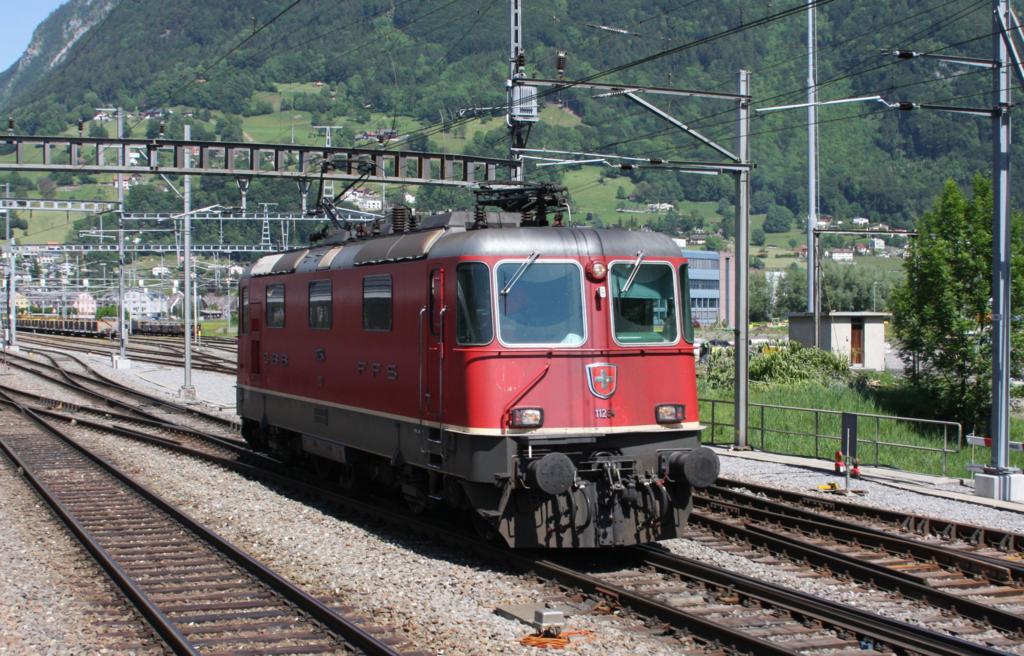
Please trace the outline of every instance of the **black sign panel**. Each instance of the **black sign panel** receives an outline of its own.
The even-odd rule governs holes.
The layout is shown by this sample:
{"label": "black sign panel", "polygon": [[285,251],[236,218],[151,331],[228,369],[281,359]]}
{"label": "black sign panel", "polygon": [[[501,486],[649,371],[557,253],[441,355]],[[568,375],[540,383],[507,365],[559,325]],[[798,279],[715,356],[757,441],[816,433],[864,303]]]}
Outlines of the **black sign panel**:
{"label": "black sign panel", "polygon": [[850,413],[842,413],[842,430],[841,434],[842,440],[842,452],[851,459],[857,457],[857,415]]}

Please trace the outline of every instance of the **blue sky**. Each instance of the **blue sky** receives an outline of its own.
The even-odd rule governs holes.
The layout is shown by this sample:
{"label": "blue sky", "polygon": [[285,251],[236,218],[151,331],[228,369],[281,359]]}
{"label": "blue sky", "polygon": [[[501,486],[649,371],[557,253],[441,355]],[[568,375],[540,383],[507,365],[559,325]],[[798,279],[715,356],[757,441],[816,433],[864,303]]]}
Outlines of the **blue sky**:
{"label": "blue sky", "polygon": [[0,71],[5,70],[17,61],[28,45],[35,27],[66,0],[0,0],[0,50]]}

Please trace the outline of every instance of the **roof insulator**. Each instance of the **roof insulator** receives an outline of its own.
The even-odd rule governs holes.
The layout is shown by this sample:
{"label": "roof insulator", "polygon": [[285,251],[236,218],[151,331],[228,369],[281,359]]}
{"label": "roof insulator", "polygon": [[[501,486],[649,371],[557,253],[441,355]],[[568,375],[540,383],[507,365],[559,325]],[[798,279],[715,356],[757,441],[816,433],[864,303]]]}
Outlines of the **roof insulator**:
{"label": "roof insulator", "polygon": [[893,54],[900,59],[911,59],[917,57],[918,53],[913,51],[901,50],[896,50]]}
{"label": "roof insulator", "polygon": [[636,168],[636,165],[635,165],[631,163],[622,163],[624,164],[620,164],[620,169],[623,170],[632,170]]}
{"label": "roof insulator", "polygon": [[898,102],[898,109],[901,111],[909,111],[917,109],[917,104],[910,102]]}

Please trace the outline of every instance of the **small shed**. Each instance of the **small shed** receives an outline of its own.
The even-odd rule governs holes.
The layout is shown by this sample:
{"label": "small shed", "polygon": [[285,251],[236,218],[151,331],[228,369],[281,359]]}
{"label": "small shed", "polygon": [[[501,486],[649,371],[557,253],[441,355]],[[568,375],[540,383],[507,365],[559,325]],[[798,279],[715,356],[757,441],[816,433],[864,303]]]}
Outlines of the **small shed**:
{"label": "small shed", "polygon": [[[885,369],[885,324],[891,317],[890,313],[876,312],[834,312],[820,315],[818,347],[849,359],[851,367],[880,371]],[[814,346],[814,314],[805,312],[789,314],[789,338],[806,346]]]}

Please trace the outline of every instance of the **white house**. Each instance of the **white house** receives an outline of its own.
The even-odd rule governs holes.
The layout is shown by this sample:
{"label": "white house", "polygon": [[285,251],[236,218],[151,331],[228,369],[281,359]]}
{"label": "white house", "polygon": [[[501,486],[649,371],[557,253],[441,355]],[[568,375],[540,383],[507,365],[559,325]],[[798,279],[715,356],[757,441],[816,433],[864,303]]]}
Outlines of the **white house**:
{"label": "white house", "polygon": [[870,220],[864,217],[856,217],[852,219],[852,224],[856,226],[865,226],[869,224]]}
{"label": "white house", "polygon": [[91,294],[84,292],[80,292],[74,298],[72,305],[74,309],[75,316],[83,318],[90,318],[95,317],[97,309],[97,304],[96,300]]}
{"label": "white house", "polygon": [[838,262],[853,262],[853,251],[850,249],[835,249],[828,255],[832,260]]}
{"label": "white house", "polygon": [[873,237],[869,239],[869,244],[872,250],[876,252],[885,250],[886,245],[883,239]]}

